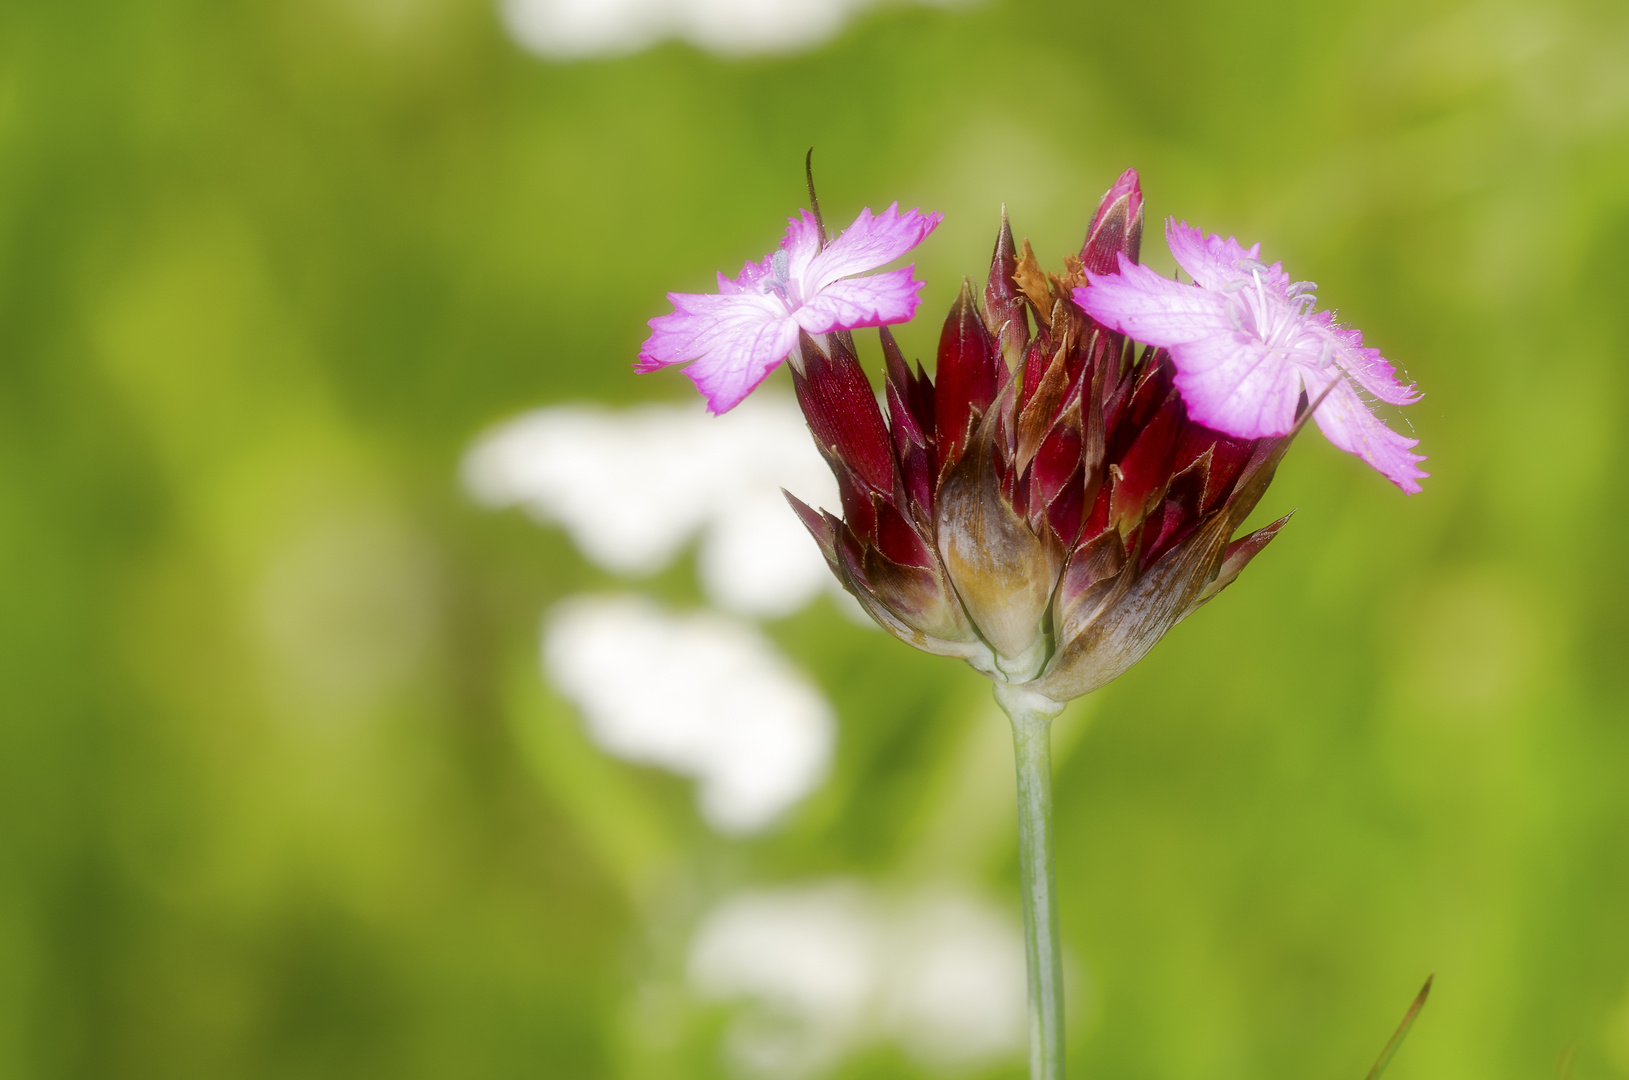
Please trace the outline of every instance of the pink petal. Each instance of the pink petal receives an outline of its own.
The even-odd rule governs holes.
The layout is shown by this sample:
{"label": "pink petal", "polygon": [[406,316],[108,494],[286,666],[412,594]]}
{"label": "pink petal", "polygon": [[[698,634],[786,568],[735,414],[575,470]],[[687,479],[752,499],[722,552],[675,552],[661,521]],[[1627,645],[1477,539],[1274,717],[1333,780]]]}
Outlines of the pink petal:
{"label": "pink petal", "polygon": [[1176,373],[1173,380],[1195,422],[1240,439],[1284,435],[1292,429],[1302,384],[1299,369],[1270,352],[1257,337],[1230,329],[1226,331],[1171,347],[1170,354]]}
{"label": "pink petal", "polygon": [[[1422,489],[1417,480],[1429,476],[1416,465],[1426,458],[1408,452],[1419,443],[1393,432],[1371,410],[1348,380],[1341,378],[1315,412],[1314,417],[1320,429],[1333,445],[1357,456],[1383,474],[1407,494],[1419,493]],[[1314,396],[1323,388],[1313,377],[1308,380],[1308,394]]]}
{"label": "pink petal", "polygon": [[1168,218],[1166,222],[1166,236],[1169,249],[1180,266],[1203,288],[1218,289],[1249,274],[1238,265],[1242,261],[1259,259],[1260,243],[1246,250],[1231,236],[1225,240],[1218,235],[1205,236],[1200,228]]}
{"label": "pink petal", "polygon": [[1133,262],[1119,254],[1120,273],[1103,275],[1087,271],[1089,286],[1073,290],[1074,302],[1100,323],[1146,344],[1167,347],[1234,330],[1223,295],[1166,278],[1145,266]]}
{"label": "pink petal", "polygon": [[897,201],[879,215],[873,215],[869,208],[863,209],[855,222],[811,261],[806,272],[798,276],[804,280],[806,296],[825,289],[829,284],[842,278],[876,269],[903,255],[923,241],[943,218],[939,212],[924,214],[918,208],[899,214]]}
{"label": "pink petal", "polygon": [[1396,377],[1395,368],[1383,357],[1378,349],[1362,347],[1362,334],[1355,329],[1332,325],[1332,312],[1318,312],[1311,319],[1323,326],[1323,334],[1334,348],[1333,357],[1336,363],[1354,379],[1364,391],[1381,401],[1394,405],[1407,405],[1419,400],[1420,395],[1413,384],[1403,384]]}
{"label": "pink petal", "polygon": [[909,321],[914,315],[924,283],[912,278],[913,266],[902,269],[833,283],[823,288],[813,300],[796,310],[792,316],[802,328],[812,334],[828,333],[837,330],[879,326]]}
{"label": "pink petal", "polygon": [[[798,218],[788,218],[788,227],[779,248],[788,255],[789,276],[793,281],[805,277],[810,263],[820,251],[819,225],[811,212],[800,209]],[[766,259],[763,265],[765,277],[769,274],[770,259]]]}
{"label": "pink petal", "polygon": [[727,295],[668,293],[674,312],[648,321],[653,331],[642,346],[636,369],[643,372],[698,359],[707,352],[727,343],[742,328],[785,318],[785,310],[775,299],[753,292],[737,292]]}
{"label": "pink petal", "polygon": [[746,291],[726,295],[668,294],[676,312],[650,320],[653,332],[643,345],[635,370],[642,372],[693,361],[685,372],[707,399],[714,414],[729,410],[758,385],[796,347],[798,326],[773,299]]}
{"label": "pink petal", "polygon": [[731,295],[743,293],[758,294],[762,292],[759,282],[772,275],[771,263],[773,256],[767,256],[759,263],[749,262],[745,263],[741,272],[736,279],[727,278],[722,272],[716,274],[720,295]]}

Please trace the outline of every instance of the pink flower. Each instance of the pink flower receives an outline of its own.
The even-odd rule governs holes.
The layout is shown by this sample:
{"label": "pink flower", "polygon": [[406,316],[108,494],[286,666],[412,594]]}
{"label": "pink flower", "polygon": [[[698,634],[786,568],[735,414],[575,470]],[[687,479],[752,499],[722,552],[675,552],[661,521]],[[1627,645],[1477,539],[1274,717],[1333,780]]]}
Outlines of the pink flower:
{"label": "pink flower", "polygon": [[923,283],[912,278],[912,267],[856,278],[896,259],[923,241],[942,219],[942,214],[911,210],[901,214],[895,202],[878,216],[865,208],[850,228],[822,248],[818,220],[806,210],[791,220],[779,249],[758,263],[747,263],[734,281],[720,273],[718,294],[667,294],[676,311],[649,321],[653,331],[642,347],[635,369],[642,373],[689,362],[685,371],[718,415],[734,407],[798,347],[800,330],[813,335],[910,321],[917,307]]}
{"label": "pink flower", "polygon": [[1245,249],[1235,241],[1168,219],[1166,233],[1170,251],[1195,284],[1171,280],[1120,255],[1118,273],[1087,273],[1089,286],[1073,290],[1074,301],[1096,321],[1146,344],[1167,348],[1176,371],[1174,380],[1192,419],[1239,439],[1281,436],[1293,430],[1300,394],[1313,401],[1324,395],[1313,417],[1330,443],[1365,460],[1408,494],[1420,492],[1422,456],[1408,452],[1419,442],[1391,431],[1371,410],[1368,397],[1394,405],[1408,405],[1420,397],[1412,385],[1403,385],[1377,349],[1363,347],[1361,332],[1337,324],[1331,311],[1316,311],[1315,283],[1291,282],[1278,263],[1264,265],[1259,259],[1260,244]]}

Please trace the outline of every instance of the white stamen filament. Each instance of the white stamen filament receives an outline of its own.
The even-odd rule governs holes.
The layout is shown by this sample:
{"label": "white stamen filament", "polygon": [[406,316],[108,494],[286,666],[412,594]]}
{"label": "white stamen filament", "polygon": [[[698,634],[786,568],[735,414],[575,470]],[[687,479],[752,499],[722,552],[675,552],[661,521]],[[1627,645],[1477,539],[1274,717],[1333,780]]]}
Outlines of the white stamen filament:
{"label": "white stamen filament", "polygon": [[774,252],[771,257],[771,276],[761,284],[761,293],[777,297],[785,306],[787,315],[802,305],[801,298],[796,296],[796,290],[789,288],[789,257],[783,248]]}
{"label": "white stamen filament", "polygon": [[[1306,321],[1316,305],[1316,283],[1308,281],[1295,282],[1284,289],[1282,295],[1270,294],[1262,275],[1269,269],[1256,260],[1241,260],[1238,265],[1250,275],[1225,284],[1220,291],[1229,296],[1227,311],[1236,331],[1253,335],[1272,353],[1287,357],[1302,351],[1300,345]],[[1327,367],[1333,355],[1332,344],[1325,340],[1318,363],[1320,367]]]}

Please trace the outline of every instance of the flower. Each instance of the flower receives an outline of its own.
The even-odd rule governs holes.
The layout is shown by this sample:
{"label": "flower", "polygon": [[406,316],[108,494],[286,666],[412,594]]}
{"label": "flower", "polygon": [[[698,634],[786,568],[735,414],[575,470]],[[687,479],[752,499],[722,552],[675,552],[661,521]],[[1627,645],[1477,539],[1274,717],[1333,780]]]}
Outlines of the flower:
{"label": "flower", "polygon": [[1194,284],[1168,279],[1120,253],[1117,267],[1086,267],[1087,286],[1073,290],[1074,301],[1093,319],[1140,342],[1168,350],[1175,371],[1174,382],[1194,419],[1229,435],[1251,439],[1286,435],[1293,429],[1302,395],[1318,403],[1313,415],[1329,442],[1369,463],[1409,495],[1420,491],[1422,456],[1408,452],[1419,442],[1391,431],[1372,411],[1364,395],[1395,405],[1408,405],[1420,397],[1412,385],[1403,385],[1377,349],[1363,347],[1361,332],[1337,324],[1331,311],[1317,311],[1314,282],[1292,282],[1279,263],[1262,264],[1259,243],[1249,248],[1168,218],[1166,233],[1170,251]]}
{"label": "flower", "polygon": [[803,333],[793,382],[809,427],[838,479],[842,517],[788,497],[844,585],[885,629],[918,649],[963,658],[996,681],[1060,703],[1102,686],[1138,661],[1169,629],[1228,585],[1281,529],[1284,519],[1235,540],[1233,536],[1269,484],[1296,428],[1260,438],[1237,438],[1194,422],[1175,387],[1176,369],[1165,349],[1133,349],[1121,333],[1087,319],[1069,298],[1091,266],[1135,265],[1144,215],[1136,173],[1129,170],[1103,199],[1080,255],[1067,260],[1062,278],[1042,272],[1026,240],[1020,255],[1004,215],[986,287],[979,296],[965,283],[939,338],[936,383],[919,365],[909,366],[886,328],[879,329],[886,366],[886,420],[846,333],[831,334],[824,344]]}
{"label": "flower", "polygon": [[780,248],[758,263],[748,262],[735,280],[718,274],[718,294],[667,294],[676,311],[650,320],[651,332],[634,367],[642,373],[689,362],[686,372],[718,415],[734,407],[797,348],[800,331],[815,335],[906,322],[914,315],[923,283],[912,278],[913,266],[857,278],[899,257],[927,238],[943,216],[914,209],[900,214],[896,202],[876,216],[867,207],[847,230],[827,245],[818,217],[805,210],[790,220]]}

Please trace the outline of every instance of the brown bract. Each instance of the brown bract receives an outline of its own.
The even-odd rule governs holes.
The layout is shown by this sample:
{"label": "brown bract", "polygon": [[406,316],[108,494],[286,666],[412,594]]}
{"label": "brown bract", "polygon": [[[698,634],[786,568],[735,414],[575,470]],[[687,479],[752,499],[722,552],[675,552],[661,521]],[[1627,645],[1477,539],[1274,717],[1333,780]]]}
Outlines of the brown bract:
{"label": "brown bract", "polygon": [[1136,261],[1143,222],[1142,195],[1130,173],[1103,198],[1079,256],[1068,257],[1061,277],[1043,272],[1026,241],[1020,254],[1004,214],[985,289],[965,283],[941,331],[936,380],[905,361],[887,328],[880,329],[885,365],[886,421],[847,332],[802,341],[793,381],[809,426],[840,487],[842,518],[788,497],[844,585],[882,626],[917,649],[964,658],[999,682],[1018,684],[1059,702],[1088,693],[1126,671],[1173,626],[1225,588],[1282,527],[1287,517],[1235,540],[1294,436],[1242,441],[1189,420],[1163,350],[1141,348],[1088,318],[1068,297],[1086,269],[1112,270],[1120,253]]}

